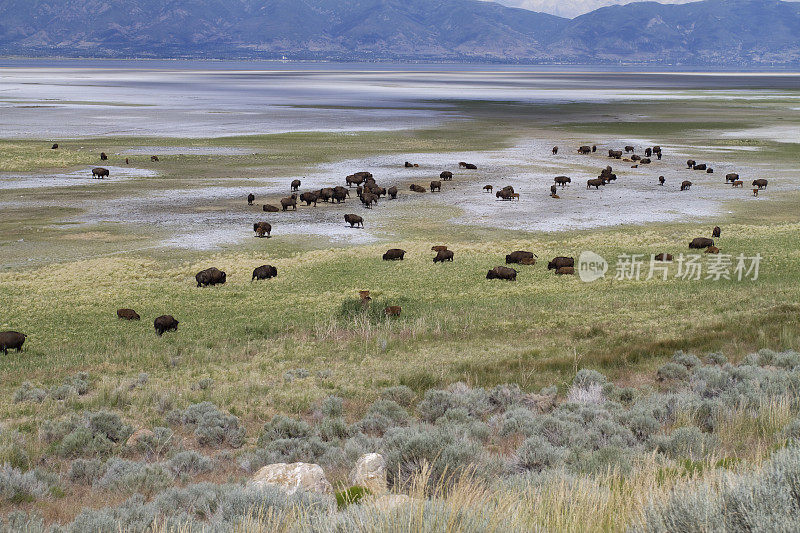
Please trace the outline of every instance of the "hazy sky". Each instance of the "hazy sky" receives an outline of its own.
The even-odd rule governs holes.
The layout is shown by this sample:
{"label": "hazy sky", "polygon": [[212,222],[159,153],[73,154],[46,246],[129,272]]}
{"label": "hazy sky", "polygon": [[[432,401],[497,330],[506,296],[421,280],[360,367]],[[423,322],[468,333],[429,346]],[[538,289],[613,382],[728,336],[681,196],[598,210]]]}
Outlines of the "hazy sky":
{"label": "hazy sky", "polygon": [[[548,13],[571,18],[604,6],[631,3],[632,0],[491,0],[501,4],[514,7],[519,7],[536,11]],[[674,4],[681,3],[688,3],[695,0],[659,0],[660,3],[670,3]],[[791,1],[800,1],[800,0],[788,0]]]}

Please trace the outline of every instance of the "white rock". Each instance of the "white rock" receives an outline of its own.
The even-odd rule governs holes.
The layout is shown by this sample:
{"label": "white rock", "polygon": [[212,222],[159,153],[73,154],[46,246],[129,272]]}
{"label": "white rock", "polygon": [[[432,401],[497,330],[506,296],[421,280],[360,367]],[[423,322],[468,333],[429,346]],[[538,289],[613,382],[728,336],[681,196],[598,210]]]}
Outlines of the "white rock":
{"label": "white rock", "polygon": [[251,481],[252,486],[261,487],[272,485],[283,489],[290,496],[299,490],[321,494],[332,494],[332,487],[326,478],[323,470],[319,465],[299,462],[290,464],[284,463],[278,463],[265,466],[255,473]]}
{"label": "white rock", "polygon": [[387,488],[386,471],[386,462],[383,456],[377,453],[368,453],[360,456],[349,476],[350,484],[366,487],[376,494],[380,494],[386,492]]}

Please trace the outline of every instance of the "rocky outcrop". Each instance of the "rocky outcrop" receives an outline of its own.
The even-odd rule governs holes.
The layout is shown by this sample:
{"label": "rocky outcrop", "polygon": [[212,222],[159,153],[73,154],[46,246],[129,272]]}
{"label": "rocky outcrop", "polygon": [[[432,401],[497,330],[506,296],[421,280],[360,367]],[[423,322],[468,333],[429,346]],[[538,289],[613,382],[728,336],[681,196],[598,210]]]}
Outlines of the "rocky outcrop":
{"label": "rocky outcrop", "polygon": [[381,494],[387,492],[386,462],[383,456],[377,453],[368,453],[361,456],[357,461],[353,469],[350,473],[349,480],[352,485],[366,487],[374,494]]}
{"label": "rocky outcrop", "polygon": [[332,494],[332,488],[322,468],[316,464],[299,462],[290,464],[284,463],[278,463],[265,466],[255,473],[250,483],[254,487],[276,486],[284,490],[289,496],[300,490],[320,494]]}

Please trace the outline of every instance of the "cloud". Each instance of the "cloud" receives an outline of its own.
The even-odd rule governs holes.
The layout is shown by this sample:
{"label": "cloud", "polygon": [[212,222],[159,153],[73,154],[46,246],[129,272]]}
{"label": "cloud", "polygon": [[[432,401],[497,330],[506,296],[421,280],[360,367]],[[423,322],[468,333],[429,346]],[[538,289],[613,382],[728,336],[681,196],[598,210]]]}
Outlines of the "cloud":
{"label": "cloud", "polygon": [[[631,3],[631,0],[488,0],[512,7],[517,7],[540,12],[548,13],[569,18],[573,18],[577,16],[594,10],[604,6],[626,4]],[[660,3],[665,4],[679,4],[692,2],[697,0],[661,0]],[[800,0],[788,0],[791,1],[800,1]]]}

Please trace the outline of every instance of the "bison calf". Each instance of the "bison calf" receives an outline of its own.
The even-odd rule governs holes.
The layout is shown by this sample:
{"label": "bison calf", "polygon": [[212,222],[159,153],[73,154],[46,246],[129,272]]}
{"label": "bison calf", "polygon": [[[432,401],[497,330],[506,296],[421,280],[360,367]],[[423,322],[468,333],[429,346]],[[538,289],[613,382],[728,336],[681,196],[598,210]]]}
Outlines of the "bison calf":
{"label": "bison calf", "polygon": [[721,229],[719,226],[715,226],[712,231],[712,237],[717,238],[719,238],[721,235]]}
{"label": "bison calf", "polygon": [[556,270],[556,274],[559,275],[573,275],[575,274],[574,267],[561,267]]}
{"label": "bison calf", "polygon": [[171,315],[163,315],[158,317],[154,321],[154,326],[158,335],[161,336],[164,332],[177,330],[179,322]]}
{"label": "bison calf", "polygon": [[384,312],[387,317],[395,317],[400,316],[402,310],[400,306],[389,306],[385,308]]}
{"label": "bison calf", "polygon": [[118,318],[128,320],[140,320],[140,315],[132,309],[123,308],[117,310],[117,314]]}
{"label": "bison calf", "polygon": [[1,349],[6,356],[9,349],[13,349],[18,352],[22,352],[22,346],[24,343],[27,335],[14,331],[5,331],[0,333],[0,351]]}

